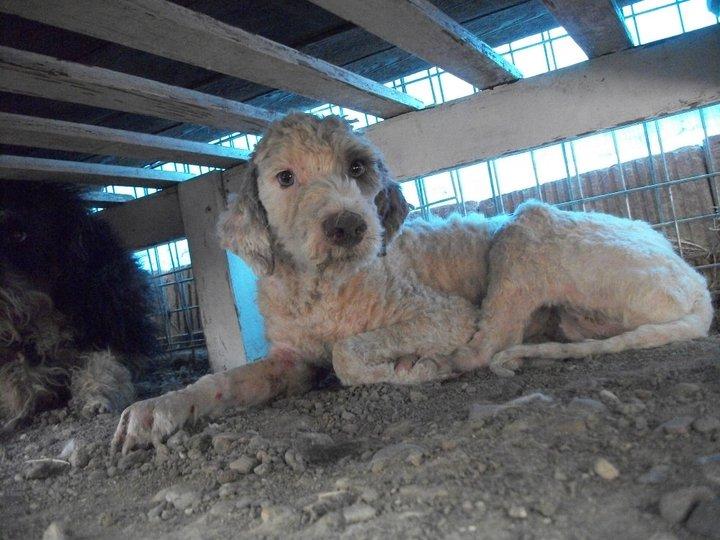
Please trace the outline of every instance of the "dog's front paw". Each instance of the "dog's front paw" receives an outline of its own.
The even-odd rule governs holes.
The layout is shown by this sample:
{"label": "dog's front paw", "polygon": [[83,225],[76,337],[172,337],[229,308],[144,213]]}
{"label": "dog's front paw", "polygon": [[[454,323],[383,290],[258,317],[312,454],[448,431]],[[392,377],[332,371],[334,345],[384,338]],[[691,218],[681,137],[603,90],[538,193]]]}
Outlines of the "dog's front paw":
{"label": "dog's front paw", "polygon": [[124,410],[121,416],[111,444],[112,453],[122,449],[123,455],[137,447],[146,447],[151,444],[158,449],[167,437],[176,432],[195,416],[196,408],[191,394],[185,391],[176,391],[154,398],[137,402]]}
{"label": "dog's front paw", "polygon": [[495,354],[489,364],[489,367],[492,372],[498,376],[503,377],[511,377],[515,375],[515,371],[521,367],[522,363],[522,358],[511,353],[509,349]]}

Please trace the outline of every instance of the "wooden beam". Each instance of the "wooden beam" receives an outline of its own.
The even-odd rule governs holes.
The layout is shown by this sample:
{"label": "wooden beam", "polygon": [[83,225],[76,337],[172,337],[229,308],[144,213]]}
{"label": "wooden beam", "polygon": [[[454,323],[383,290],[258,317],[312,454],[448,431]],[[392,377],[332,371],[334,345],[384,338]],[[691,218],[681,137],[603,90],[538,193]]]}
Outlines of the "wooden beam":
{"label": "wooden beam", "polygon": [[633,44],[620,11],[614,0],[543,0],[544,4],[588,56],[592,58],[630,48]]}
{"label": "wooden beam", "polygon": [[178,239],[185,235],[184,226],[180,209],[177,185],[154,194],[131,201],[105,210],[96,215],[106,221],[118,235],[123,245],[129,250],[139,250]]}
{"label": "wooden beam", "polygon": [[280,44],[218,21],[210,17],[165,0],[56,0],[49,2],[42,0],[0,0],[0,10],[140,50],[214,71],[320,100],[346,106],[386,118],[421,108],[422,104],[418,100],[348,71]]}
{"label": "wooden beam", "polygon": [[89,206],[101,208],[105,208],[115,206],[131,201],[135,199],[133,196],[125,194],[121,194],[103,191],[92,191],[80,193],[82,200]]}
{"label": "wooden beam", "polygon": [[[534,147],[646,119],[720,102],[720,71],[708,69],[708,65],[720,65],[720,25],[632,49],[524,80],[433,108],[376,124],[366,129],[366,134],[383,152],[391,172],[399,179],[408,179]],[[177,223],[165,225],[152,222],[137,233],[138,238],[152,237],[154,244],[182,236]],[[152,219],[155,215],[169,213],[165,205],[157,205],[162,211],[155,212],[150,204],[144,213],[126,222],[136,228],[143,214]],[[240,165],[223,173],[228,189],[233,191]],[[105,212],[123,211],[137,200]],[[173,211],[180,213],[176,204]]]}
{"label": "wooden beam", "polygon": [[227,254],[220,246],[215,228],[220,214],[227,206],[221,172],[211,172],[196,180],[178,185],[179,203],[191,257],[203,328],[211,369],[216,372],[239,366],[247,362],[235,299]]}
{"label": "wooden beam", "polygon": [[95,185],[108,185],[112,184],[129,186],[163,188],[174,185],[180,181],[192,178],[192,174],[179,173],[150,169],[58,160],[7,155],[0,155],[0,179],[7,180],[26,180],[73,183]]}
{"label": "wooden beam", "polygon": [[519,79],[522,75],[517,68],[470,32],[427,0],[309,0],[320,7],[361,27],[388,42],[430,63],[439,67],[482,89]]}
{"label": "wooden beam", "polygon": [[278,116],[274,113],[235,101],[142,78],[105,69],[60,60],[47,56],[1,46],[0,51],[0,91],[10,92],[51,99],[164,118],[236,131],[259,132]]}
{"label": "wooden beam", "polygon": [[150,163],[155,161],[178,162],[226,168],[231,167],[247,160],[249,152],[226,147],[115,129],[91,125],[0,112],[0,143],[14,145],[56,149],[96,155],[110,155],[143,159]]}
{"label": "wooden beam", "polygon": [[597,131],[705,105],[720,102],[720,70],[708,67],[720,65],[720,26],[716,25],[654,43],[598,58],[559,70],[519,81],[432,108],[381,122],[366,129],[366,134],[383,152],[388,168],[400,179],[412,178]]}

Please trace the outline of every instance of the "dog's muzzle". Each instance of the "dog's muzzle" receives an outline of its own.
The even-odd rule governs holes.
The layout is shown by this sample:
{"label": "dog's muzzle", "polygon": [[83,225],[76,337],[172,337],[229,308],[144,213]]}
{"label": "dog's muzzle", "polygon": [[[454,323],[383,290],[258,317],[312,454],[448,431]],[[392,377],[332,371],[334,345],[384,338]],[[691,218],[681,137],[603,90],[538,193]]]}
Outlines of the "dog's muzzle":
{"label": "dog's muzzle", "polygon": [[359,215],[353,212],[343,211],[329,216],[322,223],[323,231],[327,240],[332,244],[339,247],[348,248],[352,248],[361,242],[368,227],[364,219]]}

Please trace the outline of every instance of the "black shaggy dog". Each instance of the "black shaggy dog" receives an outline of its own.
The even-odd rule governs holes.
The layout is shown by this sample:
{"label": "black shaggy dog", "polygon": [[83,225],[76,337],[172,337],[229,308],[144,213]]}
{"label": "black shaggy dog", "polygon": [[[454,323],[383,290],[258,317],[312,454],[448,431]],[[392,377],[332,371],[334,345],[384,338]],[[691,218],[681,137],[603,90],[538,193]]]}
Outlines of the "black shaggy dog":
{"label": "black shaggy dog", "polygon": [[151,303],[145,276],[129,253],[123,249],[108,225],[87,212],[82,203],[79,190],[64,186],[23,182],[0,182],[0,416],[6,431],[38,411],[70,402],[86,413],[121,409],[133,400],[134,392],[128,365],[155,351],[156,340],[150,319]]}

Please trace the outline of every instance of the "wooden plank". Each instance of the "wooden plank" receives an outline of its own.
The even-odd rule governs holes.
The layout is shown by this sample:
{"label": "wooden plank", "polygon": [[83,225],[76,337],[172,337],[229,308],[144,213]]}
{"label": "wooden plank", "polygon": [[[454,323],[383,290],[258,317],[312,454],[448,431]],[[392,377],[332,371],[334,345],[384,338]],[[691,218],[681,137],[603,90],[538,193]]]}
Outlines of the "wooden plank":
{"label": "wooden plank", "polygon": [[410,53],[457,76],[482,89],[517,80],[522,76],[518,69],[478,38],[427,0],[310,0],[315,4],[355,24]]}
{"label": "wooden plank", "polygon": [[41,0],[0,0],[0,7],[2,11],[88,35],[228,75],[317,99],[349,107],[386,118],[421,108],[422,104],[418,100],[348,71],[280,44],[218,21],[210,17],[165,0],[56,0],[52,2]]}
{"label": "wooden plank", "polygon": [[219,215],[227,207],[221,172],[211,172],[196,180],[178,185],[179,203],[191,257],[203,329],[211,368],[215,373],[247,363],[236,307],[227,254],[220,246],[216,232],[216,226]]}
{"label": "wooden plank", "polygon": [[400,179],[412,178],[585,134],[713,103],[720,102],[720,70],[708,67],[720,65],[720,26],[717,25],[643,46],[637,47],[506,85],[433,108],[384,121],[366,129],[366,134],[383,152],[389,169]]}
{"label": "wooden plank", "polygon": [[72,151],[96,155],[111,155],[143,159],[149,162],[159,161],[187,163],[225,168],[241,163],[248,159],[248,152],[226,147],[115,129],[98,126],[0,112],[0,143],[11,145],[27,146]]}
{"label": "wooden plank", "polygon": [[588,56],[592,58],[630,48],[633,44],[620,11],[614,0],[543,0],[544,4]]}
{"label": "wooden plank", "polygon": [[129,186],[163,188],[174,185],[180,181],[192,178],[192,174],[179,173],[150,169],[58,160],[25,157],[6,155],[0,155],[0,179],[7,180],[26,180],[73,183],[96,185],[108,185],[112,184]]}
{"label": "wooden plank", "polygon": [[104,210],[96,215],[109,223],[119,237],[123,245],[130,250],[137,250],[172,241],[183,237],[185,233],[179,203],[177,185],[156,193]]}
{"label": "wooden plank", "polygon": [[82,200],[89,206],[100,208],[106,208],[129,202],[135,199],[133,196],[126,194],[121,194],[103,191],[91,191],[81,193]]}
{"label": "wooden plank", "polygon": [[[270,122],[276,118],[276,114],[245,104],[211,95],[97,67],[91,67],[46,56],[2,46],[0,50],[0,91],[70,102],[133,113],[160,117],[194,124],[211,126],[233,131],[259,132]],[[56,5],[48,2],[47,6]]]}

